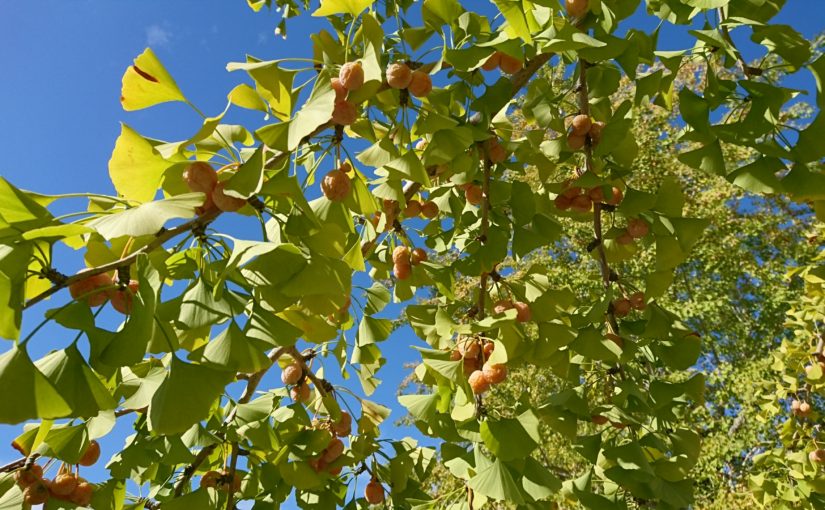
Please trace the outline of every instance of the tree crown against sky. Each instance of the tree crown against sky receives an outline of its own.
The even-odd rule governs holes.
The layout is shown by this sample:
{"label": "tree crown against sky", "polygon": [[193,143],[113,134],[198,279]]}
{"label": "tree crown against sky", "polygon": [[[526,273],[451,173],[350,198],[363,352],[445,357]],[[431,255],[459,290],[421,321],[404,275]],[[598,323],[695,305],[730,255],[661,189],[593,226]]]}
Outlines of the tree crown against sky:
{"label": "tree crown against sky", "polygon": [[[56,213],[69,198],[25,192],[2,180],[2,335],[15,341],[0,359],[0,383],[18,389],[0,420],[15,424],[35,419],[14,442],[28,458],[6,467],[3,501],[106,505],[231,507],[252,500],[256,508],[277,508],[287,497],[305,509],[384,502],[398,508],[541,507],[551,501],[594,508],[660,505],[680,508],[724,492],[708,471],[740,453],[746,457],[728,471],[731,483],[752,488],[748,497],[773,506],[817,505],[822,479],[817,426],[822,355],[818,246],[814,223],[824,201],[818,91],[806,107],[790,84],[802,73],[821,76],[820,49],[789,26],[772,23],[782,1],[650,1],[645,6],[668,25],[689,24],[690,47],[682,51],[657,51],[658,32],[633,27],[638,1],[501,2],[480,11],[449,0],[385,3],[327,0],[309,10],[330,24],[312,37],[312,58],[229,63],[228,69],[250,77],[229,91],[229,105],[268,116],[256,130],[223,121],[226,114],[205,115],[199,128],[163,142],[124,125],[108,166],[117,196],[87,194],[83,210]],[[382,439],[389,407],[371,400],[387,363],[382,351],[394,326],[408,325],[426,344],[414,373],[425,392],[399,397],[421,434],[438,439],[436,450],[408,439]],[[723,395],[762,353],[772,355],[773,365],[752,367],[761,376],[757,404],[768,427],[745,426],[760,447],[736,443],[715,456],[700,445],[723,443],[712,418],[737,413]],[[128,112],[176,101],[200,112],[149,48],[125,70],[120,102]],[[743,294],[733,317],[749,321],[789,319],[787,328],[765,327],[776,349],[746,351],[743,329],[707,323],[728,320],[728,310],[689,295],[695,275],[703,290],[734,289]],[[95,486],[84,485],[59,466],[83,464],[117,421],[135,428]],[[755,273],[773,280],[789,265],[798,266],[786,302],[760,289]],[[537,374],[544,391],[506,401],[522,374]],[[62,331],[63,348],[35,357],[43,332]],[[76,275],[61,262],[67,249],[80,250],[89,269]],[[461,483],[432,494],[432,474],[446,469]],[[734,38],[745,32],[762,52],[747,59]],[[302,20],[309,6],[272,3],[269,7]],[[561,466],[541,453],[554,440],[564,447]],[[733,249],[745,251],[758,268],[734,264]],[[735,214],[763,214],[744,232]],[[733,242],[730,252],[720,252],[709,232]],[[283,385],[261,385],[279,364]],[[776,237],[772,252],[764,242],[767,226]],[[754,314],[753,296],[771,297]],[[27,325],[41,311],[44,328]],[[717,201],[695,200],[699,188]],[[49,467],[42,482],[35,464]]]}

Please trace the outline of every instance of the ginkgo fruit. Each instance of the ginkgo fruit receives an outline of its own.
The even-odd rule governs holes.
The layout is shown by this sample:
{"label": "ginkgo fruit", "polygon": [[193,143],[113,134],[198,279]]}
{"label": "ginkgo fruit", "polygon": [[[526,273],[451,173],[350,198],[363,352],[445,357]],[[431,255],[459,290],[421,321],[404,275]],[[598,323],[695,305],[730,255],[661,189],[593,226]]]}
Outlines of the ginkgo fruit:
{"label": "ginkgo fruit", "polygon": [[810,415],[812,411],[812,409],[811,405],[807,402],[801,402],[799,408],[798,416],[802,417],[806,417]]}
{"label": "ginkgo fruit", "polygon": [[364,496],[368,503],[373,505],[383,503],[385,500],[385,495],[384,490],[381,484],[377,480],[373,479],[366,485]]}
{"label": "ginkgo fruit", "polygon": [[209,195],[218,182],[216,170],[208,163],[200,161],[195,161],[186,167],[182,175],[184,181],[192,192],[201,192]]}
{"label": "ginkgo fruit", "polygon": [[72,473],[65,472],[57,475],[51,483],[50,486],[50,490],[55,496],[64,497],[70,496],[76,488],[78,484],[78,478]]}
{"label": "ginkgo fruit", "polygon": [[335,103],[345,100],[347,96],[348,91],[343,85],[339,78],[331,78],[331,86],[335,93]]}
{"label": "ginkgo fruit", "polygon": [[489,357],[493,352],[495,349],[495,343],[491,341],[486,341],[483,346],[482,349],[483,354],[485,358],[489,358]]}
{"label": "ginkgo fruit", "polygon": [[394,89],[406,89],[410,84],[412,80],[412,70],[405,63],[394,63],[389,65],[386,71],[387,84]]}
{"label": "ginkgo fruit", "polygon": [[342,86],[346,89],[350,91],[356,90],[362,87],[364,82],[365,77],[363,67],[360,61],[346,63],[341,67],[338,78]]}
{"label": "ginkgo fruit", "polygon": [[324,195],[328,200],[335,202],[344,200],[349,195],[351,188],[351,182],[349,177],[343,169],[343,165],[342,168],[328,172],[321,181],[321,188]]}
{"label": "ginkgo fruit", "polygon": [[576,212],[583,213],[589,212],[592,207],[592,202],[588,195],[579,195],[572,199],[570,209]]}
{"label": "ginkgo fruit", "polygon": [[481,187],[473,184],[466,187],[464,191],[465,198],[467,202],[473,205],[477,206],[482,202],[483,198],[483,191]]}
{"label": "ginkgo fruit", "polygon": [[412,270],[410,262],[404,262],[400,263],[394,264],[393,269],[393,273],[395,277],[399,280],[405,280],[409,278]]}
{"label": "ginkgo fruit", "polygon": [[809,452],[808,458],[812,463],[821,464],[825,463],[825,449],[818,449],[813,451]]}
{"label": "ginkgo fruit", "polygon": [[93,275],[82,280],[72,283],[69,287],[70,296],[74,299],[81,299],[87,302],[92,307],[104,304],[108,299],[108,293],[104,290],[95,291],[98,289],[105,289],[111,286],[112,282],[110,276],[104,273]]}
{"label": "ginkgo fruit", "polygon": [[460,351],[456,348],[450,351],[450,360],[453,361],[457,361],[463,358],[463,357]]}
{"label": "ginkgo fruit", "polygon": [[617,187],[613,186],[611,189],[610,197],[606,197],[606,204],[616,206],[621,202],[623,198],[623,194],[622,190]]}
{"label": "ginkgo fruit", "polygon": [[499,67],[501,71],[507,74],[515,74],[523,68],[523,63],[521,59],[515,57],[501,51],[499,63]]}
{"label": "ginkgo fruit", "polygon": [[432,90],[432,81],[429,74],[420,70],[416,70],[412,72],[410,84],[408,86],[409,93],[415,97],[421,98],[427,96]]}
{"label": "ginkgo fruit", "polygon": [[309,401],[311,397],[311,391],[308,384],[304,383],[293,386],[290,390],[290,395],[293,400],[300,403],[305,403]]}
{"label": "ginkgo fruit", "polygon": [[496,51],[488,57],[482,65],[481,68],[486,71],[490,71],[494,70],[499,67],[501,56],[501,52]]}
{"label": "ginkgo fruit", "polygon": [[580,18],[584,16],[587,12],[589,8],[589,0],[565,0],[565,4],[566,10],[569,16],[576,18]]}
{"label": "ginkgo fruit", "polygon": [[338,421],[333,424],[333,430],[335,434],[339,437],[344,437],[349,436],[352,430],[352,417],[347,411],[342,411],[341,416]]}
{"label": "ginkgo fruit", "polygon": [[621,298],[613,301],[613,308],[614,314],[618,317],[623,317],[629,314],[632,309],[632,304],[627,298]]}
{"label": "ginkgo fruit", "polygon": [[406,202],[406,206],[403,212],[404,217],[409,218],[417,217],[421,214],[422,208],[422,204],[417,200],[412,199]]}
{"label": "ginkgo fruit", "polygon": [[607,423],[609,421],[607,417],[600,415],[592,415],[591,418],[591,422],[597,425],[603,425]]}
{"label": "ginkgo fruit", "polygon": [[33,464],[27,468],[21,468],[14,472],[14,480],[21,488],[25,488],[41,480],[43,476],[43,467],[37,464]]}
{"label": "ginkgo fruit", "polygon": [[242,208],[247,202],[245,199],[228,195],[225,191],[226,181],[222,181],[217,184],[213,190],[211,197],[215,207],[224,212],[233,212]]}
{"label": "ginkgo fruit", "polygon": [[110,298],[112,307],[119,312],[125,315],[130,315],[133,307],[133,300],[134,296],[138,291],[139,285],[137,280],[131,280],[130,281],[125,289],[116,289],[111,291]]}
{"label": "ginkgo fruit", "polygon": [[528,304],[520,301],[513,302],[513,306],[517,311],[516,320],[521,323],[530,321],[532,317],[532,313],[530,308]]}
{"label": "ginkgo fruit", "polygon": [[634,242],[634,238],[625,230],[620,235],[615,238],[616,242],[621,245],[628,245],[633,243]]}
{"label": "ginkgo fruit", "polygon": [[485,147],[487,154],[487,156],[491,163],[495,164],[503,162],[507,159],[507,151],[496,136],[485,140]]}
{"label": "ginkgo fruit", "polygon": [[586,136],[582,135],[576,135],[571,132],[567,137],[567,144],[569,148],[573,151],[577,151],[583,148],[585,144],[586,140]]}
{"label": "ginkgo fruit", "polygon": [[504,299],[506,300],[500,300],[495,303],[493,309],[495,314],[499,314],[503,313],[508,310],[514,307],[513,301]]}
{"label": "ginkgo fruit", "polygon": [[94,486],[86,481],[81,481],[69,497],[69,500],[73,503],[80,506],[87,506],[91,503],[94,493]]}
{"label": "ginkgo fruit", "polygon": [[638,291],[631,294],[628,298],[633,308],[637,310],[644,310],[646,307],[646,300],[644,292]]}
{"label": "ginkgo fruit", "polygon": [[202,476],[199,483],[200,487],[211,488],[217,488],[218,482],[222,475],[217,471],[211,470],[205,473]]}
{"label": "ginkgo fruit", "polygon": [[49,488],[43,481],[38,481],[25,488],[23,492],[23,502],[29,505],[36,505],[45,504],[49,499],[51,495]]}
{"label": "ginkgo fruit", "polygon": [[417,265],[424,261],[428,261],[428,256],[425,250],[421,248],[414,248],[411,253],[411,261],[413,265]]}
{"label": "ginkgo fruit", "polygon": [[592,122],[590,116],[584,114],[580,114],[573,117],[571,124],[571,134],[578,136],[583,136],[587,135],[591,128]]}
{"label": "ginkgo fruit", "polygon": [[482,373],[486,381],[490,384],[498,384],[502,382],[506,379],[508,372],[506,365],[502,364],[493,364],[489,362],[485,362],[482,368]]}
{"label": "ginkgo fruit", "polygon": [[288,385],[293,385],[298,383],[301,379],[303,375],[303,368],[296,361],[284,367],[281,373],[281,379],[283,384]]}
{"label": "ginkgo fruit", "polygon": [[490,386],[490,382],[486,378],[484,374],[481,370],[475,370],[469,375],[468,382],[474,394],[478,395],[482,394],[488,390]]}
{"label": "ginkgo fruit", "polygon": [[405,263],[410,263],[410,250],[407,246],[399,245],[394,248],[392,255],[392,259],[394,264]]}
{"label": "ginkgo fruit", "polygon": [[328,463],[331,463],[338,459],[343,453],[345,448],[344,443],[336,437],[331,440],[329,444],[324,451],[323,456],[323,460]]}
{"label": "ginkgo fruit", "polygon": [[554,206],[560,210],[564,211],[570,209],[572,203],[572,199],[560,193],[554,200]]}
{"label": "ginkgo fruit", "polygon": [[592,188],[588,190],[587,194],[591,201],[595,203],[600,203],[604,202],[604,198],[605,198],[603,189],[599,186]]}
{"label": "ginkgo fruit", "polygon": [[464,358],[472,358],[474,359],[478,357],[480,352],[481,347],[478,342],[474,340],[467,339],[465,340],[460,340],[457,344],[457,348]]}
{"label": "ginkgo fruit", "polygon": [[632,218],[628,220],[627,231],[631,237],[636,238],[641,238],[646,236],[649,232],[649,227],[646,221],[640,218]]}
{"label": "ginkgo fruit", "polygon": [[593,122],[587,134],[591,140],[591,144],[594,146],[598,145],[601,140],[603,130],[606,125],[605,122],[597,121]]}
{"label": "ginkgo fruit", "polygon": [[346,100],[335,102],[331,119],[334,124],[347,126],[353,124],[357,118],[357,109],[354,103]]}
{"label": "ginkgo fruit", "polygon": [[94,465],[98,460],[100,456],[101,452],[99,443],[95,440],[92,440],[89,445],[86,449],[78,462],[79,465],[88,467]]}
{"label": "ginkgo fruit", "polygon": [[429,219],[433,219],[437,217],[439,213],[438,205],[431,201],[428,201],[421,204],[421,212],[424,217]]}

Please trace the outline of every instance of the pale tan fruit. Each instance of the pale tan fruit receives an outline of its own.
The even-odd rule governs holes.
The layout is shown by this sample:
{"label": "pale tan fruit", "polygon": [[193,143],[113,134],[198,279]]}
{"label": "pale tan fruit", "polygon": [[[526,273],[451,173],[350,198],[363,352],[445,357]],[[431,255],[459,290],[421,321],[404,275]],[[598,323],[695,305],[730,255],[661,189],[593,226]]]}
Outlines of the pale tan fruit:
{"label": "pale tan fruit", "polygon": [[808,456],[809,459],[812,463],[821,464],[825,463],[825,449],[816,449],[818,450],[811,451]]}
{"label": "pale tan fruit", "polygon": [[292,399],[296,402],[303,403],[309,402],[311,395],[311,391],[308,384],[303,383],[298,385],[294,386],[290,389],[290,395]]}
{"label": "pale tan fruit", "polygon": [[502,364],[491,364],[489,361],[483,364],[482,373],[486,381],[490,384],[498,384],[502,382],[506,379],[508,372],[506,365]]}
{"label": "pale tan fruit", "polygon": [[390,87],[394,89],[404,89],[408,87],[412,80],[412,71],[405,63],[393,63],[387,68],[386,72],[387,82]]}
{"label": "pale tan fruit", "polygon": [[[138,291],[139,285],[137,280],[130,280],[127,289],[121,290],[117,289],[110,292],[110,299],[113,308],[124,315],[130,315],[133,307],[133,297]],[[113,282],[111,283],[115,284],[118,282]]]}
{"label": "pale tan fruit", "polygon": [[489,357],[493,352],[495,349],[495,343],[490,341],[486,341],[483,346],[482,349],[483,354],[485,359]]}
{"label": "pale tan fruit", "polygon": [[78,463],[79,465],[88,467],[94,465],[99,459],[101,452],[99,443],[95,440],[92,440],[82,456]]}
{"label": "pale tan fruit", "polygon": [[324,195],[328,200],[335,202],[342,201],[349,195],[351,188],[351,182],[349,176],[343,170],[339,169],[330,171],[326,174],[321,182],[321,188]]}
{"label": "pale tan fruit", "polygon": [[392,254],[392,259],[394,264],[405,263],[410,263],[410,249],[406,246],[400,245],[395,247]]}
{"label": "pale tan fruit", "polygon": [[476,185],[471,185],[466,188],[464,193],[466,201],[472,205],[477,206],[482,202],[483,198],[483,191],[481,187]]}
{"label": "pale tan fruit", "polygon": [[601,121],[593,122],[588,133],[587,133],[591,140],[592,145],[594,146],[598,145],[601,140],[602,132],[606,124]]}
{"label": "pale tan fruit", "polygon": [[501,52],[500,56],[499,67],[503,73],[510,74],[515,74],[523,68],[523,63],[521,59],[512,56],[506,53]]}
{"label": "pale tan fruit", "polygon": [[281,379],[283,384],[288,385],[293,385],[297,383],[301,380],[303,373],[303,368],[296,361],[284,367],[281,373]]}
{"label": "pale tan fruit", "polygon": [[428,259],[427,253],[421,248],[415,248],[411,253],[411,261],[413,265],[417,265],[424,261],[427,261]]}
{"label": "pale tan fruit", "polygon": [[580,114],[573,117],[571,124],[571,133],[577,136],[584,136],[588,134],[592,126],[591,118],[588,115]]}
{"label": "pale tan fruit", "polygon": [[103,290],[93,292],[98,289],[103,289],[111,286],[112,282],[110,277],[104,273],[91,276],[74,283],[69,286],[69,292],[73,299],[81,299],[87,302],[92,307],[101,305],[107,301],[108,297],[108,293]]}
{"label": "pale tan fruit", "polygon": [[565,4],[566,10],[569,16],[576,18],[580,18],[584,16],[587,12],[589,8],[589,0],[565,0]]}
{"label": "pale tan fruit", "polygon": [[14,477],[15,481],[20,487],[24,489],[41,480],[43,476],[43,470],[41,465],[34,464],[28,469],[21,468],[14,472]]}
{"label": "pale tan fruit", "polygon": [[365,498],[369,504],[379,504],[385,501],[385,495],[384,490],[382,486],[378,481],[373,479],[366,485],[365,492]]}
{"label": "pale tan fruit", "polygon": [[613,308],[614,314],[618,317],[624,317],[629,314],[632,309],[632,305],[630,301],[624,298],[621,298],[613,301]]}
{"label": "pale tan fruit", "polygon": [[345,437],[350,435],[352,431],[352,417],[347,411],[342,411],[341,416],[339,420],[333,424],[333,430],[337,437]]}
{"label": "pale tan fruit", "polygon": [[78,484],[78,478],[72,473],[61,473],[56,476],[50,485],[50,490],[53,495],[60,497],[69,497],[74,491]]}
{"label": "pale tan fruit", "polygon": [[216,172],[210,164],[200,161],[195,161],[186,167],[183,173],[183,179],[192,192],[201,192],[209,195],[214,188],[218,181]]}
{"label": "pale tan fruit", "polygon": [[357,108],[353,103],[347,100],[343,100],[335,103],[331,119],[333,123],[340,125],[351,125],[357,118]]}
{"label": "pale tan fruit", "polygon": [[427,96],[432,90],[432,81],[430,75],[423,71],[417,70],[412,73],[410,83],[408,86],[409,93],[415,97],[421,98]]}
{"label": "pale tan fruit", "polygon": [[516,320],[521,323],[530,321],[532,317],[532,313],[530,308],[528,304],[523,302],[518,301],[513,303],[513,307],[517,310]]}
{"label": "pale tan fruit", "polygon": [[644,237],[649,234],[649,227],[647,223],[643,219],[639,218],[631,218],[628,222],[627,231],[632,237],[637,239]]}
{"label": "pale tan fruit", "polygon": [[393,271],[394,276],[399,280],[407,280],[410,276],[412,271],[410,262],[394,264]]}
{"label": "pale tan fruit", "polygon": [[646,307],[646,300],[644,292],[639,291],[635,292],[629,296],[629,300],[633,308],[637,310],[644,310]]}
{"label": "pale tan fruit", "polygon": [[23,502],[29,505],[36,505],[45,504],[51,496],[49,488],[43,481],[38,481],[23,490]]}
{"label": "pale tan fruit", "polygon": [[339,458],[343,453],[345,448],[344,444],[341,440],[336,437],[331,440],[331,441],[324,451],[322,459],[328,464],[333,462]]}
{"label": "pale tan fruit", "polygon": [[474,394],[478,395],[482,394],[488,390],[490,386],[490,382],[486,378],[481,370],[474,370],[470,375],[468,379],[469,384]]}
{"label": "pale tan fruit", "polygon": [[510,300],[498,300],[494,305],[493,309],[495,314],[499,314],[503,313],[508,310],[514,308],[514,303]]}
{"label": "pale tan fruit", "polygon": [[424,217],[429,219],[433,219],[438,216],[439,210],[437,204],[431,201],[427,201],[422,204],[421,208],[421,212]]}
{"label": "pale tan fruit", "polygon": [[577,151],[583,148],[587,138],[583,135],[576,135],[571,132],[571,133],[567,135],[567,144],[569,148],[573,151]]}
{"label": "pale tan fruit", "polygon": [[495,51],[490,57],[489,56],[482,65],[481,68],[486,71],[491,71],[496,69],[499,65],[501,57],[501,53],[499,51]]}
{"label": "pale tan fruit", "polygon": [[77,485],[74,491],[70,496],[70,501],[75,504],[84,507],[89,505],[92,501],[94,490],[94,486],[87,482],[82,482]]}
{"label": "pale tan fruit", "polygon": [[363,86],[364,80],[364,71],[362,65],[359,61],[354,62],[348,62],[341,67],[338,78],[344,88],[350,91],[356,90]]}
{"label": "pale tan fruit", "polygon": [[218,209],[224,212],[233,212],[239,210],[247,203],[246,199],[234,197],[225,193],[226,181],[223,182],[219,182],[212,191],[211,197],[214,204]]}
{"label": "pale tan fruit", "polygon": [[477,341],[469,339],[464,340],[459,340],[457,344],[457,348],[464,358],[470,358],[475,359],[479,356],[481,347]]}
{"label": "pale tan fruit", "polygon": [[335,102],[343,101],[347,98],[348,90],[344,87],[339,78],[331,78],[331,86],[335,93]]}
{"label": "pale tan fruit", "polygon": [[422,138],[417,141],[414,147],[416,151],[423,151],[427,148],[428,144],[428,142],[426,139]]}
{"label": "pale tan fruit", "polygon": [[812,409],[811,405],[807,402],[803,402],[800,404],[799,411],[799,416],[802,417],[806,417],[810,415],[812,411]]}

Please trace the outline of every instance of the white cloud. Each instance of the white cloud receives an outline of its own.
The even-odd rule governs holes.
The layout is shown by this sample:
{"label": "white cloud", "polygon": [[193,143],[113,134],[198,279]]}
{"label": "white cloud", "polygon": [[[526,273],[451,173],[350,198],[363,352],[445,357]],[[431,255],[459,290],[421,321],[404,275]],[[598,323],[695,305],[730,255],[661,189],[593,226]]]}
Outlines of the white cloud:
{"label": "white cloud", "polygon": [[157,24],[153,24],[146,28],[146,42],[148,46],[153,47],[165,46],[169,43],[172,35],[170,31]]}

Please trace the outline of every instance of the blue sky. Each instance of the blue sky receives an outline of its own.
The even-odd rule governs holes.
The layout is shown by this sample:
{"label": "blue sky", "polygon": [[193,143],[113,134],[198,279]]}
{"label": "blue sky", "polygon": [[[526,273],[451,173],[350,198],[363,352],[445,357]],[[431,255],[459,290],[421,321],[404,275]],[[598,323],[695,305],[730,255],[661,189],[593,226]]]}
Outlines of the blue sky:
{"label": "blue sky", "polygon": [[[0,145],[3,149],[0,174],[18,186],[44,193],[89,192],[113,194],[106,167],[122,120],[145,135],[166,140],[185,139],[200,126],[200,118],[184,105],[171,104],[133,113],[123,112],[118,101],[122,72],[147,45],[153,48],[189,99],[208,115],[218,114],[226,106],[226,93],[240,82],[249,82],[244,74],[225,72],[226,62],[243,61],[247,53],[262,59],[310,56],[309,34],[327,26],[324,20],[307,16],[290,21],[287,40],[273,34],[278,18],[269,12],[253,13],[242,0],[228,1],[67,1],[50,0],[39,2],[4,2],[0,8],[0,53],[3,69],[0,79]],[[400,364],[418,359],[409,346],[414,334],[403,328],[383,345],[389,362],[380,374],[385,384],[372,399],[394,407],[391,421],[403,415],[393,396],[405,373]],[[775,22],[790,24],[809,38],[824,28],[825,3],[820,0],[791,0]],[[66,344],[54,337],[61,332],[47,328],[31,342],[34,357]],[[682,49],[689,43],[682,29],[665,31],[660,39],[660,49]],[[19,427],[0,426],[0,464],[16,456],[6,445],[20,431]],[[226,120],[231,123],[242,122],[253,128],[265,122],[259,114],[238,111]],[[119,429],[104,441],[104,456],[109,457],[122,442],[124,430]],[[36,307],[25,319],[24,334],[39,322],[42,311],[63,300]],[[69,253],[60,269],[72,273],[81,267],[79,256]],[[640,28],[653,28],[657,20],[637,15],[631,23]],[[402,437],[415,431],[395,429],[389,424],[382,429],[387,436]],[[795,86],[810,87],[810,80],[803,70]],[[263,387],[277,385],[275,373],[264,381]],[[75,210],[84,206],[77,201],[69,207]]]}

